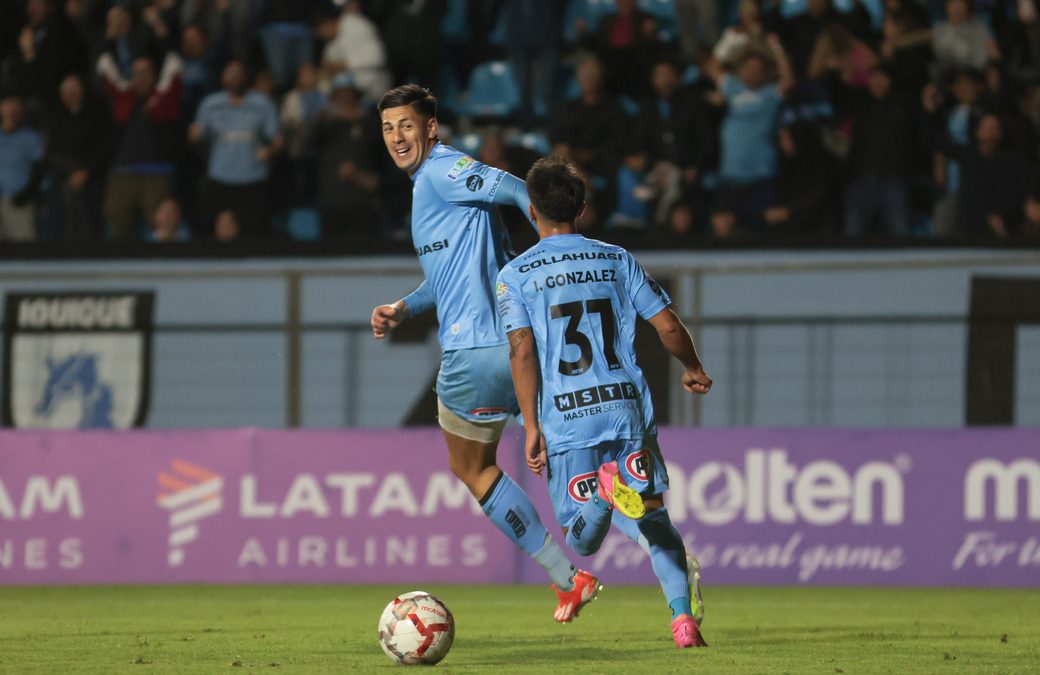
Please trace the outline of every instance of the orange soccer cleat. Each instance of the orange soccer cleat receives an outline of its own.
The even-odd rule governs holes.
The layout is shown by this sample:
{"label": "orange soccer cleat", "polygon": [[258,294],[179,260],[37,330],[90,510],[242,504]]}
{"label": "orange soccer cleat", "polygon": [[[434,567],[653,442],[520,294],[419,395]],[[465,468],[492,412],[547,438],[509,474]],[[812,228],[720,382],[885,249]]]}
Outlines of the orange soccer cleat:
{"label": "orange soccer cleat", "polygon": [[602,587],[597,577],[584,570],[577,570],[574,576],[574,588],[569,591],[560,591],[554,583],[552,589],[556,592],[559,602],[554,614],[554,618],[557,622],[566,623],[577,617],[581,609],[595,598]]}

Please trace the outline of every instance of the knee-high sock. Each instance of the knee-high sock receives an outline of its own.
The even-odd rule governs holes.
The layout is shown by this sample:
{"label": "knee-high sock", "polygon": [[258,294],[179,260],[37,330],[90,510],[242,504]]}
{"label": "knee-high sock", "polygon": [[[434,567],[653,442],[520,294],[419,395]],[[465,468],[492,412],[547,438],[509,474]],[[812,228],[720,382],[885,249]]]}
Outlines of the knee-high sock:
{"label": "knee-high sock", "polygon": [[681,614],[692,614],[689,584],[687,574],[684,545],[678,532],[671,522],[666,507],[651,512],[637,522],[639,530],[649,544],[651,563],[669,605],[672,610],[673,619]]}
{"label": "knee-high sock", "polygon": [[505,474],[501,473],[480,501],[482,509],[496,527],[544,568],[559,589],[568,590],[573,587],[574,568],[542,524],[536,510],[523,490]]}
{"label": "knee-high sock", "polygon": [[585,556],[591,555],[598,551],[609,529],[613,509],[595,493],[582,505],[579,512],[572,521],[569,526],[566,538],[567,545],[580,555]]}
{"label": "knee-high sock", "polygon": [[649,557],[651,553],[650,546],[646,539],[642,534],[639,528],[638,521],[626,517],[615,510],[612,519],[612,524],[625,535],[640,546]]}

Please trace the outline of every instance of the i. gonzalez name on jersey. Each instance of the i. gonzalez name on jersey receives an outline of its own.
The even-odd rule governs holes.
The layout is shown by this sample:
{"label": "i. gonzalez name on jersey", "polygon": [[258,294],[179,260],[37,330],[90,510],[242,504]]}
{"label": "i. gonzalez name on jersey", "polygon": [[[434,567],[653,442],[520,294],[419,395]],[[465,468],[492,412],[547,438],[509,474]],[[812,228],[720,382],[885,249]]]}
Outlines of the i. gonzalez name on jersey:
{"label": "i. gonzalez name on jersey", "polygon": [[445,239],[446,240],[437,241],[431,244],[427,244],[422,246],[416,246],[415,250],[418,256],[422,256],[431,253],[448,249],[449,245],[449,240]]}
{"label": "i. gonzalez name on jersey", "polygon": [[541,291],[545,288],[556,288],[571,284],[617,282],[616,270],[607,268],[596,270],[578,270],[546,276],[540,285],[538,280],[532,280],[536,291]]}
{"label": "i. gonzalez name on jersey", "polygon": [[608,252],[600,251],[598,252],[588,252],[566,253],[558,255],[553,255],[549,258],[539,258],[520,265],[517,269],[519,273],[523,274],[540,267],[547,266],[563,262],[589,260],[621,260],[621,254],[616,252]]}

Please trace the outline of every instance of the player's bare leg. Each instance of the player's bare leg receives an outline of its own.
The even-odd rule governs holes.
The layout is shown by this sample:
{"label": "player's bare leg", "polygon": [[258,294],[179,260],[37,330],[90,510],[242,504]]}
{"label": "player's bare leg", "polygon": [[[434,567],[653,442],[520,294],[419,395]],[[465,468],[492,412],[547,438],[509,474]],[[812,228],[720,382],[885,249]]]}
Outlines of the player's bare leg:
{"label": "player's bare leg", "polygon": [[567,623],[579,614],[581,608],[595,597],[601,587],[597,578],[589,573],[575,568],[542,525],[534,508],[520,488],[496,465],[497,440],[483,441],[465,438],[443,428],[449,452],[449,464],[453,473],[464,483],[498,529],[511,539],[544,569],[554,582],[552,587],[558,597],[558,605],[554,612],[554,620]]}

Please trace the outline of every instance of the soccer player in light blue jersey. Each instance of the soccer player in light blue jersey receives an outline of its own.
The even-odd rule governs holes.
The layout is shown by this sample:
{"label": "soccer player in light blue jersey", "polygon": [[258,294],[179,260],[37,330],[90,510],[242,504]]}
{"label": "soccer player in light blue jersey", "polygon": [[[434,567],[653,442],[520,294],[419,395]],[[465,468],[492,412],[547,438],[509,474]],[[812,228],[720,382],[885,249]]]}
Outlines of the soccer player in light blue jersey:
{"label": "soccer player in light blue jersey", "polygon": [[506,172],[489,167],[442,143],[437,138],[436,100],[429,91],[415,85],[407,85],[387,91],[378,104],[386,147],[398,168],[407,172],[413,181],[412,240],[426,279],[415,291],[394,303],[375,307],[370,321],[375,337],[379,340],[407,318],[436,307],[442,358],[437,381],[438,419],[447,443],[452,472],[464,482],[495,526],[544,568],[552,580],[559,600],[553,617],[560,622],[570,621],[598,592],[601,584],[593,574],[575,568],[541,522],[526,493],[496,465],[496,449],[508,416],[519,411],[511,378],[505,335],[498,320],[493,287],[497,273],[508,260],[508,236],[497,214],[498,205],[512,205],[527,213],[529,202],[523,181]]}
{"label": "soccer player in light blue jersey", "polygon": [[537,161],[527,176],[531,216],[539,230],[540,242],[499,271],[496,292],[501,319],[509,340],[511,369],[526,432],[525,451],[528,467],[539,475],[546,469],[554,510],[569,546],[583,556],[597,552],[613,520],[623,529],[624,518],[613,518],[615,511],[636,524],[649,549],[651,562],[672,612],[672,633],[678,648],[706,646],[692,612],[684,543],[669,518],[661,496],[668,486],[667,472],[660,453],[650,393],[633,348],[637,316],[654,326],[663,346],[685,366],[681,382],[689,393],[706,394],[713,382],[705,372],[689,332],[671,308],[669,297],[625,249],[577,235],[575,222],[584,208],[584,183],[576,168],[562,159],[548,158]]}

